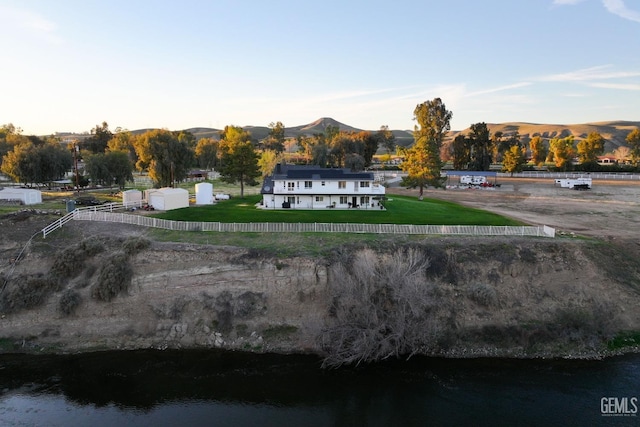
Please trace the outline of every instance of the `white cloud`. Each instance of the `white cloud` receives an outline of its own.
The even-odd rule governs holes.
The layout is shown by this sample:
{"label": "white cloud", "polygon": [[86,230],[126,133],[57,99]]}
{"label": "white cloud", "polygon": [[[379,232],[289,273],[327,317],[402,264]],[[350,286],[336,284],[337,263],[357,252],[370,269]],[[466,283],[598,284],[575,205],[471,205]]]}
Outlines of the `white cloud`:
{"label": "white cloud", "polygon": [[623,0],[602,0],[603,4],[608,11],[623,18],[640,23],[640,12],[627,8]]}
{"label": "white cloud", "polygon": [[585,0],[554,0],[553,3],[553,5],[559,6],[566,5],[574,5],[582,2]]}
{"label": "white cloud", "polygon": [[4,30],[15,36],[14,30],[20,31],[32,36],[42,39],[51,44],[59,44],[63,41],[57,32],[58,27],[53,21],[49,20],[42,16],[29,10],[20,8],[16,8],[0,5],[0,14],[3,18],[3,24]]}
{"label": "white cloud", "polygon": [[[629,9],[626,5],[624,0],[602,0],[602,3],[607,10],[609,12],[625,19],[640,23],[640,11]],[[558,6],[575,5],[583,2],[586,0],[553,0],[553,6]]]}
{"label": "white cloud", "polygon": [[477,91],[469,93],[465,96],[470,97],[504,91],[528,86],[533,83],[527,82],[520,82],[518,83],[492,88]]}
{"label": "white cloud", "polygon": [[591,83],[587,85],[592,87],[608,89],[629,90],[640,91],[640,84],[636,84],[630,83],[632,84],[618,83]]}
{"label": "white cloud", "polygon": [[555,74],[540,77],[537,79],[541,81],[564,82],[582,82],[592,80],[614,79],[640,76],[640,71],[610,71],[612,65],[602,65],[565,73]]}

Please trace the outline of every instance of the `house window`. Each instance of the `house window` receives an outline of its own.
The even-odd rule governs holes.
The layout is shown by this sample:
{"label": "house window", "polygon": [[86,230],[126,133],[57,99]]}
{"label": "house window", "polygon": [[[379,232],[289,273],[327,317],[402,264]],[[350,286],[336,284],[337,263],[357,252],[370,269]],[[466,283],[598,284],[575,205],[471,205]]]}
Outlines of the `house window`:
{"label": "house window", "polygon": [[367,196],[361,196],[360,199],[360,204],[363,205],[368,205],[369,203],[370,198]]}
{"label": "house window", "polygon": [[295,184],[293,183],[295,182],[287,182],[287,187],[288,191],[294,191]]}
{"label": "house window", "polygon": [[360,184],[360,188],[366,188],[370,187],[370,182],[368,181],[361,181]]}
{"label": "house window", "polygon": [[338,188],[341,189],[345,189],[346,187],[346,181],[339,181],[338,184]]}
{"label": "house window", "polygon": [[323,196],[316,196],[315,199],[316,202],[322,202],[324,200]]}
{"label": "house window", "polygon": [[346,196],[340,196],[340,204],[347,204],[348,202],[348,197]]}
{"label": "house window", "polygon": [[311,188],[312,188],[312,181],[305,181],[304,183],[304,187],[308,189]]}
{"label": "house window", "polygon": [[295,197],[289,196],[287,198],[287,202],[291,205],[295,205]]}

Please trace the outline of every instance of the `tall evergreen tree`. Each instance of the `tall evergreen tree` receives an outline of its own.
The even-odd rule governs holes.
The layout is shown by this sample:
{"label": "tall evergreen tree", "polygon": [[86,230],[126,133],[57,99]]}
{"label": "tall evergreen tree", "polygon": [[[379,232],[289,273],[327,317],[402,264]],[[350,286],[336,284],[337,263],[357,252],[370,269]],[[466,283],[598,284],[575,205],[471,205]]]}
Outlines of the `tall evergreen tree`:
{"label": "tall evergreen tree", "polygon": [[436,187],[443,187],[445,179],[441,175],[442,163],[440,152],[445,135],[449,131],[452,112],[448,111],[440,98],[434,98],[433,100],[418,104],[414,110],[414,118],[418,123],[414,128],[414,143],[411,148],[402,150],[405,158],[400,168],[408,173],[407,177],[403,181],[403,185],[412,188],[419,187],[419,198],[422,199],[424,188],[429,185]]}
{"label": "tall evergreen tree", "polygon": [[244,185],[257,185],[256,178],[261,177],[261,171],[258,162],[258,156],[251,142],[249,141],[238,141],[225,144],[221,161],[222,165],[220,169],[221,180],[228,183],[234,183],[239,182],[241,190],[241,197],[244,198]]}

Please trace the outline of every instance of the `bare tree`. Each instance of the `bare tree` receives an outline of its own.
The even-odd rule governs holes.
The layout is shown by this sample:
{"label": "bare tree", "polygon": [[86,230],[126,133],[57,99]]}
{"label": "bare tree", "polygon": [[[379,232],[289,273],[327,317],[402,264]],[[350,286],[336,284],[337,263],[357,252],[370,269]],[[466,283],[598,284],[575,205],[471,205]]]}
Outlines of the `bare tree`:
{"label": "bare tree", "polygon": [[320,336],[320,343],[327,354],[323,366],[331,366],[376,361],[404,355],[408,356],[428,350],[435,345],[438,335],[436,316],[435,284],[427,281],[426,271],[429,267],[429,260],[420,249],[398,249],[394,254],[378,254],[367,248],[356,253],[351,260],[334,263],[330,269],[330,289],[333,297],[330,309],[332,324],[323,330]]}

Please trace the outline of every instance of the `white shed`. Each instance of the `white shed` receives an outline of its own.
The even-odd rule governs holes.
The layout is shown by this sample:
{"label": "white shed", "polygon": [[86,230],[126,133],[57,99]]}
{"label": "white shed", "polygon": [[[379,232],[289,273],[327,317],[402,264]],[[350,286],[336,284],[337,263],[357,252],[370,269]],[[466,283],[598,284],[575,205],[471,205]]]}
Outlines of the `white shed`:
{"label": "white shed", "polygon": [[189,206],[189,194],[187,190],[179,188],[159,188],[161,189],[147,190],[147,203],[157,210],[170,210],[182,208]]}
{"label": "white shed", "polygon": [[40,190],[24,188],[5,188],[0,191],[0,200],[19,200],[22,204],[27,205],[37,204],[42,203],[42,194]]}
{"label": "white shed", "polygon": [[211,183],[203,182],[195,185],[196,199],[196,205],[208,205],[213,204],[214,199],[213,194],[213,186]]}
{"label": "white shed", "polygon": [[132,206],[139,207],[141,203],[142,199],[142,192],[139,190],[135,190],[127,190],[122,192],[122,202],[125,207]]}

